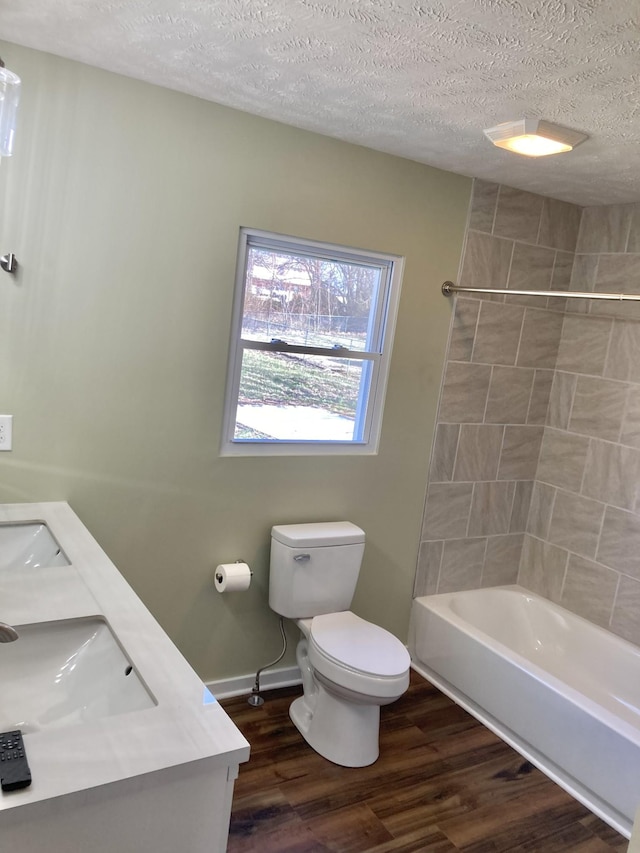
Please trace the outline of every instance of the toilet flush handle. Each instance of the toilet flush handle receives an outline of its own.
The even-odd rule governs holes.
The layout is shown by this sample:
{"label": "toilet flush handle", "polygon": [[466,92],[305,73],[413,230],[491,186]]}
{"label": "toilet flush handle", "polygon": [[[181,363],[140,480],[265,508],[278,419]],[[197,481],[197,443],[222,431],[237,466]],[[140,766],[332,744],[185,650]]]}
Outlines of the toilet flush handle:
{"label": "toilet flush handle", "polygon": [[302,553],[294,556],[294,561],[301,563],[309,561],[311,559],[311,555],[308,553]]}

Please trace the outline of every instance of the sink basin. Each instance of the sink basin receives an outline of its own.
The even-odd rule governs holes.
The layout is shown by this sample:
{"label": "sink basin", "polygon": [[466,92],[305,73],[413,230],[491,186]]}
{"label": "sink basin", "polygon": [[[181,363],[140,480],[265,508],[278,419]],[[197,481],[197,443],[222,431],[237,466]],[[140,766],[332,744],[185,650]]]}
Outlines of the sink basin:
{"label": "sink basin", "polygon": [[86,618],[16,626],[20,639],[0,645],[0,730],[19,728],[26,732],[79,724],[111,716],[153,707],[155,702],[133,669],[106,622],[102,618]]}
{"label": "sink basin", "polygon": [[46,524],[39,522],[16,524],[0,524],[0,571],[6,571],[30,568],[61,566],[69,565],[69,561],[55,539],[51,534]]}

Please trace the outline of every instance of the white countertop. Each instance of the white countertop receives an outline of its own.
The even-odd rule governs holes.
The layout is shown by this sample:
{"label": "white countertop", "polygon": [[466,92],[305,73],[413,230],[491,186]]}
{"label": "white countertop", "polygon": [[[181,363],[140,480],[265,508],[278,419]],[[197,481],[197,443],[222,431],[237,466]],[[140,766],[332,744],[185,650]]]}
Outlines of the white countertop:
{"label": "white countertop", "polygon": [[[90,616],[103,617],[120,642],[137,673],[157,702],[157,706],[74,725],[25,733],[24,740],[33,780],[31,787],[0,796],[0,811],[188,763],[207,759],[211,765],[236,766],[250,757],[248,743],[69,506],[63,502],[0,505],[0,524],[33,521],[44,522],[70,560],[70,566],[38,568],[0,576],[0,620],[15,626]],[[0,691],[10,691],[11,684],[0,684]]]}

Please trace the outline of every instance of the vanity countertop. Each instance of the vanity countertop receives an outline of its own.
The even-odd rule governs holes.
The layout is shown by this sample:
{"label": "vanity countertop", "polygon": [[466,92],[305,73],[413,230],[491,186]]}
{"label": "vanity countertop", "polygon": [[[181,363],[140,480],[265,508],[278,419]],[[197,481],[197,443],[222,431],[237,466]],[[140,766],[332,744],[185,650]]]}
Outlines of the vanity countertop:
{"label": "vanity countertop", "polygon": [[[104,618],[124,650],[136,672],[158,704],[148,708],[58,728],[47,728],[25,732],[24,739],[33,780],[30,787],[0,796],[0,811],[205,759],[210,767],[235,767],[249,758],[249,744],[66,502],[0,504],[0,524],[44,522],[68,558],[70,565],[29,569],[0,575],[0,620],[15,626],[88,617]],[[1,684],[0,705],[2,692],[11,690],[11,684]]]}

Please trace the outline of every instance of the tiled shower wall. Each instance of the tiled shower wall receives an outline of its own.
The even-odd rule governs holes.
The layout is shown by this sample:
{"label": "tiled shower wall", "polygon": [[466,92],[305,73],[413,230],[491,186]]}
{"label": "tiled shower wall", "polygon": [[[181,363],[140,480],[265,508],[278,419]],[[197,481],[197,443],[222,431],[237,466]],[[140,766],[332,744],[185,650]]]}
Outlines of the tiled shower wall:
{"label": "tiled shower wall", "polygon": [[[568,300],[551,395],[518,582],[640,645],[640,303],[626,303]],[[574,290],[640,293],[640,204],[584,209],[579,235],[572,284]]]}
{"label": "tiled shower wall", "polygon": [[[458,298],[450,341],[431,465],[415,590],[416,595],[517,582],[640,644],[640,514],[640,383],[640,305],[522,297],[489,297],[482,299]],[[640,227],[640,205],[587,209],[476,180],[460,284],[527,289],[640,291]]]}

